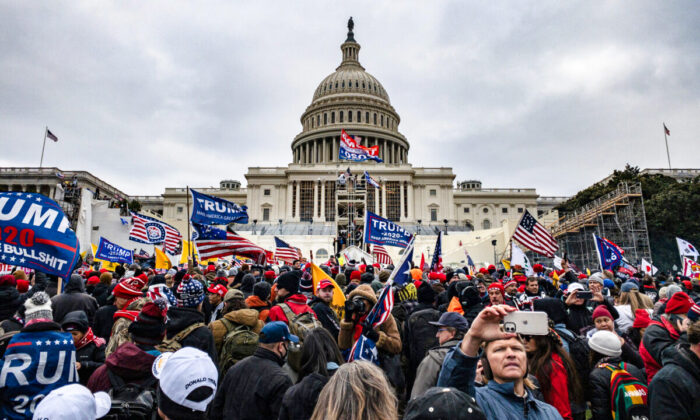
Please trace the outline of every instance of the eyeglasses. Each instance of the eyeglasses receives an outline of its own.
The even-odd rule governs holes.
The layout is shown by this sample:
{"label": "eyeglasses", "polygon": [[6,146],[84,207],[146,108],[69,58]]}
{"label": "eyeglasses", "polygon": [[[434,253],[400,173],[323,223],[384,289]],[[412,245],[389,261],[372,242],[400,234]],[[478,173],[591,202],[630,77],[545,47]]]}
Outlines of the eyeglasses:
{"label": "eyeglasses", "polygon": [[521,335],[522,340],[524,341],[528,341],[532,339],[533,337],[534,336],[526,335]]}

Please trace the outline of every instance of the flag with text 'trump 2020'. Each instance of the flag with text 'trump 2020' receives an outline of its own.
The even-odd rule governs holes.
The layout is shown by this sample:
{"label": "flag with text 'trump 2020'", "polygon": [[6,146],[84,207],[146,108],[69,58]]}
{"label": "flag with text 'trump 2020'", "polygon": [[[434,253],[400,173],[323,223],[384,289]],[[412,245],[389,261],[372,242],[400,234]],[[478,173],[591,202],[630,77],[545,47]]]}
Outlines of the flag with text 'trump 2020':
{"label": "flag with text 'trump 2020'", "polygon": [[360,161],[373,160],[380,163],[384,161],[379,156],[379,146],[366,147],[357,143],[354,138],[342,129],[341,134],[339,152],[339,159],[341,160]]}
{"label": "flag with text 'trump 2020'", "polygon": [[385,245],[406,248],[411,240],[413,235],[408,232],[398,225],[374,213],[367,211],[365,219],[366,220],[364,234],[364,239],[365,243],[369,243],[377,245]]}
{"label": "flag with text 'trump 2020'", "polygon": [[247,207],[239,205],[221,198],[212,196],[198,192],[190,188],[193,200],[193,206],[190,220],[194,223],[209,225],[213,224],[222,225],[226,225],[230,223],[247,224],[248,220]]}
{"label": "flag with text 'trump 2020'", "polygon": [[68,277],[79,258],[79,241],[62,209],[56,202],[45,196],[37,193],[9,192],[1,192],[0,197],[0,263],[30,268],[64,278]]}
{"label": "flag with text 'trump 2020'", "polygon": [[95,256],[96,258],[112,262],[131,264],[133,263],[133,251],[129,250],[111,242],[102,237],[101,236]]}

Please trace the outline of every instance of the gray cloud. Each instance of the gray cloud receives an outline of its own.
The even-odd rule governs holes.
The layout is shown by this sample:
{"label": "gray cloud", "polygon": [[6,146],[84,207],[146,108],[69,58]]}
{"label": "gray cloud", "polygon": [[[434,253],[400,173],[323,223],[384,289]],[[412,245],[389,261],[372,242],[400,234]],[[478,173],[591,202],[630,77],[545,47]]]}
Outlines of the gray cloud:
{"label": "gray cloud", "polygon": [[452,166],[459,179],[481,179],[486,187],[536,187],[542,195],[570,195],[629,162],[642,167],[665,167],[662,120],[671,128],[670,145],[674,167],[697,167],[700,144],[694,135],[700,130],[700,64],[699,9],[692,1],[667,3],[638,1],[618,2],[358,2],[330,5],[325,2],[206,2],[97,2],[35,3],[0,1],[0,166],[37,166],[44,124],[60,137],[59,144],[47,144],[45,165],[69,169],[85,169],[131,194],[160,194],[166,186],[214,186],[222,179],[242,179],[248,166],[285,166],[291,159],[290,142],[301,129],[299,119],[319,82],[338,65],[347,16],[354,16],[361,63],[383,83],[403,121],[399,127],[412,144],[408,159],[416,166]]}

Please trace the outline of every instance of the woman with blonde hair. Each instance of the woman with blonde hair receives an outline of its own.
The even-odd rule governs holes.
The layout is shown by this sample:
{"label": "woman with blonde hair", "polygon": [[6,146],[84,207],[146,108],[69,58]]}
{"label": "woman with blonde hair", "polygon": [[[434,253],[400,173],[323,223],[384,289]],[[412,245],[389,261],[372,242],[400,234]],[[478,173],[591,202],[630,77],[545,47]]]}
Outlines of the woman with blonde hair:
{"label": "woman with blonde hair", "polygon": [[622,284],[620,289],[619,304],[614,306],[618,312],[619,316],[616,322],[618,328],[622,334],[625,334],[629,328],[633,325],[635,317],[635,313],[637,309],[645,309],[651,314],[653,307],[653,301],[647,296],[639,291],[639,287],[633,282],[628,281]]}
{"label": "woman with blonde hair", "polygon": [[351,363],[343,364],[330,379],[321,392],[312,416],[310,420],[324,420],[328,419],[343,420],[398,420],[397,401],[383,372],[378,366],[366,361],[355,361]]}

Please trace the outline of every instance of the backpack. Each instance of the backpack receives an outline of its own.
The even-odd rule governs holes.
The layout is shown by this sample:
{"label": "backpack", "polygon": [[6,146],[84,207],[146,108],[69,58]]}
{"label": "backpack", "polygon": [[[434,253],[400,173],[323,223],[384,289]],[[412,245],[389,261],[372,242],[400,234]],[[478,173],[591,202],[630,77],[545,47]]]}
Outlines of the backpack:
{"label": "backpack", "polygon": [[157,418],[157,411],[155,391],[156,378],[152,377],[141,384],[125,383],[123,379],[107,369],[109,380],[112,388],[108,392],[111,398],[111,407],[109,412],[101,419],[114,420],[148,420]]}
{"label": "backpack", "polygon": [[219,369],[222,376],[236,363],[246,357],[253,355],[258,345],[258,334],[252,331],[251,327],[244,325],[237,325],[225,318],[220,319],[226,328],[227,332],[224,338],[219,358]]}
{"label": "backpack", "polygon": [[569,330],[555,329],[560,338],[568,343],[569,349],[569,354],[573,361],[580,381],[583,388],[586,389],[590,372],[589,353],[589,348],[584,338],[575,334]]}
{"label": "backpack", "polygon": [[298,346],[289,346],[287,362],[294,371],[299,372],[301,368],[301,345],[303,342],[305,336],[312,330],[318,328],[322,328],[322,325],[314,315],[314,313],[310,311],[303,312],[299,314],[295,314],[287,303],[281,303],[279,305],[283,311],[288,321],[290,333],[299,337],[300,345]]}
{"label": "backpack", "polygon": [[205,324],[200,322],[201,323],[195,323],[184,329],[171,338],[169,339],[164,339],[162,343],[154,347],[162,353],[169,352],[175,352],[183,347],[181,343],[186,337],[196,329],[201,327],[205,327]]}
{"label": "backpack", "polygon": [[612,420],[649,420],[649,410],[647,401],[648,393],[648,388],[644,383],[633,376],[627,371],[627,363],[623,362],[618,366],[607,363],[600,365],[611,371],[610,389],[611,401]]}
{"label": "backpack", "polygon": [[435,309],[429,308],[413,312],[407,319],[404,326],[405,334],[404,347],[408,361],[406,376],[406,381],[408,386],[407,391],[410,396],[410,390],[415,380],[416,372],[419,365],[430,349],[439,345],[436,334],[439,327],[429,323],[439,321],[441,313]]}

